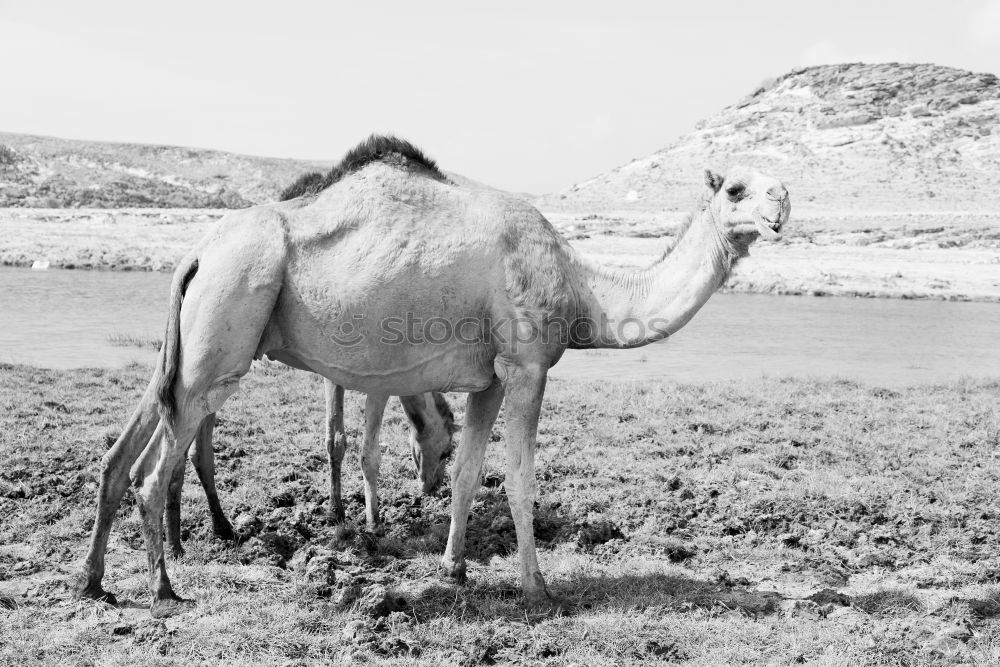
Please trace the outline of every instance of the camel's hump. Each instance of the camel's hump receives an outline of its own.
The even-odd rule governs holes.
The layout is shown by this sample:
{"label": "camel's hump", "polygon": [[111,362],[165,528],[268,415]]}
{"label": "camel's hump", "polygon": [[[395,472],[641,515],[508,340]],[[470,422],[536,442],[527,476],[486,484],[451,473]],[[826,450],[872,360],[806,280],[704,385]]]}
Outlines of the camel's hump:
{"label": "camel's hump", "polygon": [[445,176],[438,168],[435,162],[409,141],[390,135],[379,135],[373,134],[347,152],[340,162],[326,174],[311,172],[302,175],[293,183],[281,192],[280,201],[317,194],[351,173],[355,172],[372,163],[380,162],[406,169],[418,171],[438,180],[446,180]]}

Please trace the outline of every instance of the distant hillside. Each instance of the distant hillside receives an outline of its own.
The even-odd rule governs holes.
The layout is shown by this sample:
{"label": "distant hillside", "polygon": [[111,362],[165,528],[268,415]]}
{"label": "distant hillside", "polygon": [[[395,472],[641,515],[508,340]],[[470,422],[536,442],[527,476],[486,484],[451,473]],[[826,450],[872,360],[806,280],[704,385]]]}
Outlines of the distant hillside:
{"label": "distant hillside", "polygon": [[1000,83],[996,76],[931,65],[895,64],[844,64],[798,69],[777,79],[699,124],[695,130],[655,153],[539,200],[546,209],[688,209],[702,186],[702,172],[707,166],[721,171],[732,164],[748,164],[784,179],[792,193],[793,208],[854,211],[1000,211]]}
{"label": "distant hillside", "polygon": [[305,171],[326,168],[329,164],[233,154],[219,151],[166,146],[96,142],[4,133],[0,133],[0,207],[30,207],[53,208],[78,207],[112,208],[129,207],[194,208],[239,208],[274,200],[282,189]]}

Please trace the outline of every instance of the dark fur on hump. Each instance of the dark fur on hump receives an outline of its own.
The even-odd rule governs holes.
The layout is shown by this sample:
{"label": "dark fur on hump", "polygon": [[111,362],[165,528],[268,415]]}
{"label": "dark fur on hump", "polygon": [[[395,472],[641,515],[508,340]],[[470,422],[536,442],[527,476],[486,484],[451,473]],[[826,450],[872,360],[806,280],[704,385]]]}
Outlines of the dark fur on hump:
{"label": "dark fur on hump", "polygon": [[325,175],[315,171],[303,175],[281,192],[280,201],[318,193],[350,174],[374,162],[382,162],[400,167],[419,170],[436,179],[446,180],[445,176],[438,168],[436,163],[410,142],[391,135],[377,135],[373,134],[346,153],[343,159]]}

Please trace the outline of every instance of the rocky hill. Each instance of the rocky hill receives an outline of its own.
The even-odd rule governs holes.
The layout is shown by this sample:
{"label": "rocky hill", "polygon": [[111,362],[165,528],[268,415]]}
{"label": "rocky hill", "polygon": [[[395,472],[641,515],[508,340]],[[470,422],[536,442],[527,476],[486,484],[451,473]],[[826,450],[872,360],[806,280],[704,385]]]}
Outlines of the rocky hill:
{"label": "rocky hill", "polygon": [[908,64],[843,64],[798,69],[771,82],[699,124],[696,129],[658,152],[539,200],[542,207],[551,210],[687,210],[702,187],[702,170],[708,166],[721,171],[731,164],[747,164],[779,176],[790,186],[794,208],[830,211],[1000,211],[1000,83],[997,76],[932,65]]}
{"label": "rocky hill", "polygon": [[275,199],[280,190],[305,171],[327,168],[329,164],[241,155],[218,151],[167,146],[83,141],[4,133],[0,133],[0,207],[28,207],[51,208],[80,207],[109,208],[132,207],[203,208],[239,208]]}

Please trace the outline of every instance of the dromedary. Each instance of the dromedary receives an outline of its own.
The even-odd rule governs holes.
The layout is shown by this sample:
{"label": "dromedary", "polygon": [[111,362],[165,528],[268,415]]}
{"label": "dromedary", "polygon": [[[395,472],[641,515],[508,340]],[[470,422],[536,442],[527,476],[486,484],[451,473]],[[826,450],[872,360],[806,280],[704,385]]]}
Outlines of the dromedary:
{"label": "dromedary", "polygon": [[[427,392],[421,395],[399,397],[409,423],[411,452],[425,494],[433,493],[443,480],[445,464],[452,451],[452,437],[457,429],[451,409],[443,395],[436,392]],[[325,440],[329,457],[330,483],[330,519],[338,523],[345,521],[341,482],[341,466],[347,447],[344,420],[344,388],[325,380],[326,429]],[[235,541],[237,536],[219,501],[215,481],[213,435],[216,419],[214,412],[204,419],[189,450],[189,455],[207,498],[214,534],[224,540]],[[382,411],[367,410],[366,425],[361,461],[365,483],[366,521],[369,530],[376,530],[380,523],[377,491],[380,460],[379,435]],[[165,510],[166,540],[174,557],[184,555],[180,535],[180,509],[185,467],[182,459],[171,479]]]}
{"label": "dromedary", "polygon": [[[173,591],[165,568],[162,515],[169,478],[205,416],[217,410],[235,390],[254,359],[264,355],[372,395],[411,395],[431,390],[469,392],[465,425],[453,469],[451,526],[442,565],[446,574],[461,581],[465,577],[464,538],[471,501],[478,484],[489,434],[502,402],[506,402],[506,489],[517,535],[522,590],[529,606],[550,607],[554,604],[539,569],[532,531],[536,429],[548,371],[568,348],[633,348],[666,338],[686,324],[717,289],[757,235],[774,238],[789,216],[788,192],[778,180],[746,169],[734,169],[724,177],[708,172],[706,196],[674,248],[646,270],[630,272],[603,268],[581,259],[538,211],[520,199],[485,187],[455,185],[412,145],[392,138],[373,137],[349,152],[313,195],[229,213],[178,266],[172,283],[165,343],[149,387],[121,437],[103,460],[98,512],[79,592],[102,597],[103,558],[110,522],[106,508],[117,506],[130,477],[134,482],[147,550],[153,616],[168,615],[187,606]],[[154,443],[132,462],[151,436]]]}

